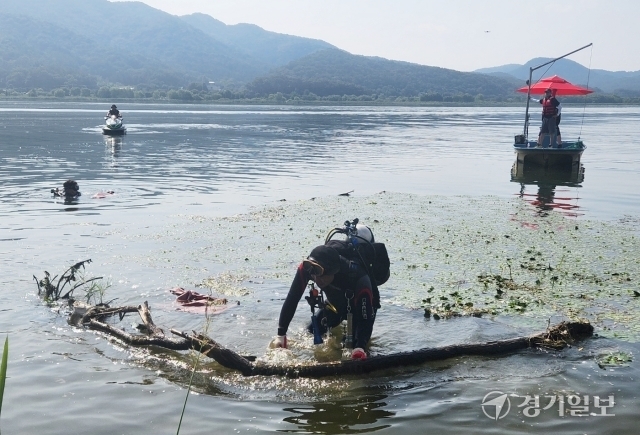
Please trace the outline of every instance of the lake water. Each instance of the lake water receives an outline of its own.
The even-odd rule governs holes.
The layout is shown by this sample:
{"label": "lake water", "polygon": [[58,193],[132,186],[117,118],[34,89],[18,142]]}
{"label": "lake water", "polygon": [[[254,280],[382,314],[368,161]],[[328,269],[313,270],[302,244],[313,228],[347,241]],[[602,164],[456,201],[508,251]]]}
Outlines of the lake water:
{"label": "lake water", "polygon": [[[565,140],[580,136],[587,144],[579,174],[536,174],[524,179],[513,173],[513,136],[522,132],[522,108],[447,108],[223,106],[121,104],[128,135],[121,138],[103,137],[100,127],[108,105],[83,103],[0,102],[0,230],[1,300],[0,331],[10,339],[9,368],[0,426],[7,433],[175,433],[195,362],[189,354],[124,347],[102,335],[67,325],[65,309],[41,302],[33,277],[60,274],[74,262],[91,258],[86,274],[103,277],[110,285],[104,299],[115,305],[135,305],[148,300],[158,326],[188,331],[205,329],[218,342],[242,353],[285,363],[335,357],[337,350],[314,348],[304,329],[310,311],[303,299],[290,329],[293,351],[270,351],[266,347],[275,334],[279,310],[298,261],[333,227],[357,216],[372,227],[377,239],[386,242],[392,261],[392,276],[384,288],[371,346],[374,355],[434,346],[487,341],[543,331],[546,325],[577,315],[593,322],[599,336],[561,352],[532,350],[495,358],[466,357],[359,377],[319,379],[245,378],[209,360],[200,360],[179,433],[368,433],[636,433],[640,373],[637,316],[640,242],[640,107],[564,107],[561,127]],[[528,248],[539,249],[559,271],[567,260],[582,262],[581,277],[567,266],[566,283],[517,294],[520,301],[538,291],[539,307],[530,300],[524,313],[484,297],[476,274],[512,273],[511,259],[529,257]],[[494,309],[493,315],[426,320],[421,307],[431,285],[440,296],[457,291]],[[178,310],[168,289],[178,286],[223,295],[236,305],[206,322],[203,316]],[[68,204],[49,193],[70,177],[78,181],[83,196]],[[488,418],[494,409],[481,403],[507,392],[511,408],[503,419]],[[614,407],[596,407],[595,398],[614,398]],[[631,360],[605,366],[602,359],[618,355]],[[130,328],[137,320],[130,314],[119,326]],[[512,271],[521,280],[532,278],[524,271]],[[93,198],[94,193],[115,191],[104,198]]]}

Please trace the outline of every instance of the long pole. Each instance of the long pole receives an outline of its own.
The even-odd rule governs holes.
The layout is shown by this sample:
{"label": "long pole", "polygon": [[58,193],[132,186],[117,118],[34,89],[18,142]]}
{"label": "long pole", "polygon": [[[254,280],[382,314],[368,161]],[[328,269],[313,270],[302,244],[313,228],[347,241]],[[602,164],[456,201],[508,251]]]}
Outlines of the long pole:
{"label": "long pole", "polygon": [[528,86],[527,99],[525,115],[524,128],[523,133],[525,137],[525,140],[528,140],[528,122],[529,118],[528,113],[530,105],[530,100],[532,81],[532,75],[533,71],[550,64],[560,59],[564,58],[568,56],[591,46],[592,46],[592,43],[584,46],[571,52],[564,55],[551,60],[535,67],[530,67],[530,71],[529,75]]}

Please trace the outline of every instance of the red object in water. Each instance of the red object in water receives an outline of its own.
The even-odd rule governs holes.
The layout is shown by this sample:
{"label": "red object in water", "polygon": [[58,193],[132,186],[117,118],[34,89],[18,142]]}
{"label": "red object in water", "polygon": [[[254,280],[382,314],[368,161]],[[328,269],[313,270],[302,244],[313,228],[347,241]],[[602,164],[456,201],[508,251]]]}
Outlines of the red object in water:
{"label": "red object in water", "polygon": [[171,293],[177,296],[176,302],[181,310],[197,313],[219,314],[229,308],[232,305],[229,305],[227,299],[221,298],[217,298],[212,296],[201,294],[197,292],[179,287],[170,290]]}
{"label": "red object in water", "polygon": [[[556,90],[556,95],[559,96],[586,95],[594,92],[595,91],[576,85],[572,84],[566,80],[556,75],[542,79],[531,86],[531,94],[543,94],[548,89]],[[525,86],[517,89],[518,92],[527,93],[529,88],[528,86]]]}

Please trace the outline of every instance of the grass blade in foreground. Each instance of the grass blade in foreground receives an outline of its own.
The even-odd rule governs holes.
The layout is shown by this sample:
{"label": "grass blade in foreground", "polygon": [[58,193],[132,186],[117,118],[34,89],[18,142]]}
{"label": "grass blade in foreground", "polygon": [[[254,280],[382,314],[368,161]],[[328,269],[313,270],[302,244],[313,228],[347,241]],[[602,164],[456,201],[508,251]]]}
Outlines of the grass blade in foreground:
{"label": "grass blade in foreground", "polygon": [[7,369],[8,353],[8,337],[7,335],[5,342],[3,351],[2,362],[0,366],[0,415],[1,413],[3,396],[4,392],[6,376]]}

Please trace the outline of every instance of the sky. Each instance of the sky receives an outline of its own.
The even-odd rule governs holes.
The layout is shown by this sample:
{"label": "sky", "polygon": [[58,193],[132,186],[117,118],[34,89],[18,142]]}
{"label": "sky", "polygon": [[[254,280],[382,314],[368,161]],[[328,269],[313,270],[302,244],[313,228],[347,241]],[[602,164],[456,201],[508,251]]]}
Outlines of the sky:
{"label": "sky", "polygon": [[197,12],[207,14],[227,24],[251,23],[270,31],[322,40],[354,54],[372,56],[464,71],[510,64],[523,64],[536,57],[555,58],[591,43],[592,47],[575,54],[568,58],[588,67],[613,71],[640,71],[640,0],[559,0],[542,2],[517,0],[181,0],[141,0],[146,4],[174,15],[185,15]]}

